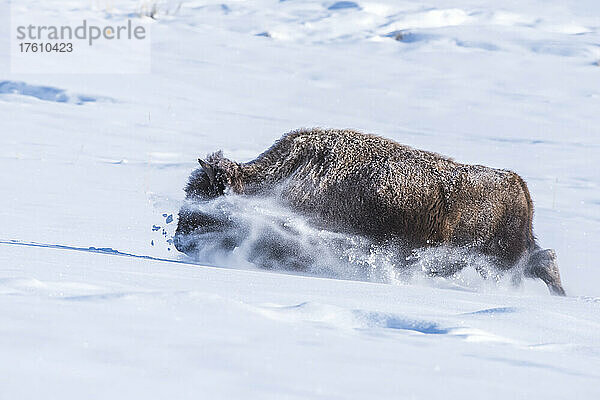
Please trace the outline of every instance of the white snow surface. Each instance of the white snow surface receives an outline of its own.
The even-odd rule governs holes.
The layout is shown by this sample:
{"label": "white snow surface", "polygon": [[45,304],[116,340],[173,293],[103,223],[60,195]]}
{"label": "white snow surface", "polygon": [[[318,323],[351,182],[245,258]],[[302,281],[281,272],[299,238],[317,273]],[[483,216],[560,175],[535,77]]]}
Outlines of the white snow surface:
{"label": "white snow surface", "polygon": [[[0,221],[0,399],[237,399],[415,399],[600,398],[600,3],[595,0],[445,1],[275,1],[157,1],[157,19],[152,21],[152,74],[28,75],[9,72],[6,56],[0,62]],[[517,289],[506,279],[484,281],[470,268],[449,279],[416,279],[406,282],[369,275],[358,280],[340,270],[339,279],[254,268],[232,257],[207,267],[179,253],[167,241],[173,235],[185,183],[198,158],[221,148],[227,157],[242,161],[251,160],[289,129],[314,126],[361,129],[467,162],[514,170],[526,179],[535,203],[534,231],[543,248],[555,248],[568,298],[551,297],[542,281],[525,280]],[[64,1],[58,10],[55,3],[20,0],[21,12],[89,17],[112,22],[139,17],[140,1]],[[9,2],[0,0],[2,22],[8,22]],[[0,36],[0,50],[9,48],[7,31]]]}

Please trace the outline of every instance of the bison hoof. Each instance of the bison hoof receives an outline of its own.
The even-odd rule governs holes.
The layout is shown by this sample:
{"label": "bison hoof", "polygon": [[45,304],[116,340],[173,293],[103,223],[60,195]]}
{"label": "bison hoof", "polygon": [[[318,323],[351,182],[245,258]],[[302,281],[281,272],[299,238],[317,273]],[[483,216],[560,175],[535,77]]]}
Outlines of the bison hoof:
{"label": "bison hoof", "polygon": [[561,280],[555,253],[553,249],[540,249],[531,254],[526,271],[526,276],[538,278],[545,282],[550,290],[551,294],[556,295],[565,296],[566,294],[562,286]]}
{"label": "bison hoof", "polygon": [[548,287],[552,295],[562,296],[566,296],[566,294],[564,290],[561,285],[548,285]]}

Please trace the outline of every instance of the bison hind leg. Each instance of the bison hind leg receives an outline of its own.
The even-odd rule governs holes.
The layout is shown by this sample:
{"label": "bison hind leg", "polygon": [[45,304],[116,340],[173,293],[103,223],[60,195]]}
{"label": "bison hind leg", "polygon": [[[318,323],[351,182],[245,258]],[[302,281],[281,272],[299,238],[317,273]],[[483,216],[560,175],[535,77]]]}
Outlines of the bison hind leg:
{"label": "bison hind leg", "polygon": [[539,278],[545,283],[546,283],[551,293],[555,295],[565,296],[566,294],[562,286],[555,250],[549,249],[541,249],[537,248],[530,256],[524,272],[526,277]]}

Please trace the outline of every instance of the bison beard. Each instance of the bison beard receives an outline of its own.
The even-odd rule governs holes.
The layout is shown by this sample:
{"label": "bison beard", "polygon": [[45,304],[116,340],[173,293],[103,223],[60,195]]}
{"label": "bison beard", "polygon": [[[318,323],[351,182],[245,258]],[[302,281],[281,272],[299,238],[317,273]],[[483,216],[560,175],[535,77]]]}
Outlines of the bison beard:
{"label": "bison beard", "polygon": [[[378,136],[347,130],[310,129],[290,132],[254,160],[247,163],[238,163],[223,157],[221,152],[212,154],[193,172],[185,189],[187,202],[180,211],[175,243],[178,250],[190,255],[198,255],[196,236],[218,232],[225,233],[240,230],[231,219],[202,211],[226,193],[256,197],[273,197],[325,228],[338,232],[361,235],[376,243],[395,243],[399,260],[410,260],[414,250],[439,246],[466,249],[491,259],[500,270],[523,267],[525,276],[543,279],[553,294],[564,295],[554,251],[541,249],[536,243],[532,230],[533,204],[525,182],[514,172],[458,163],[449,158],[430,152],[415,149]],[[294,254],[294,246],[267,239],[262,245],[262,251],[273,259],[284,258],[292,268],[302,268],[304,255]],[[451,275],[465,265],[453,262],[436,268],[430,272],[436,275]],[[234,249],[236,245],[235,235],[219,235],[222,248]],[[268,263],[258,260],[258,264],[268,267]]]}

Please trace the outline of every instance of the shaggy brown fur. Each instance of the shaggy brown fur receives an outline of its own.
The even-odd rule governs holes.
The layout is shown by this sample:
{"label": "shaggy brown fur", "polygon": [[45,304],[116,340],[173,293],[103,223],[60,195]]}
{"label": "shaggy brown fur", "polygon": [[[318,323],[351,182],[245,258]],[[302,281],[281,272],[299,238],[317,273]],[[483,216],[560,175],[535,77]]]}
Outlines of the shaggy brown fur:
{"label": "shaggy brown fur", "polygon": [[[256,159],[247,163],[238,163],[223,157],[220,152],[210,155],[201,169],[194,172],[186,189],[189,199],[205,199],[220,195],[228,187],[236,194],[257,195],[276,195],[301,212],[317,217],[332,228],[355,232],[378,239],[398,239],[410,249],[428,246],[445,245],[469,247],[494,258],[502,269],[508,269],[527,256],[526,274],[544,279],[553,293],[563,294],[554,252],[537,248],[532,230],[533,204],[525,182],[514,172],[458,163],[439,154],[415,149],[381,137],[351,130],[311,129],[294,131],[285,135]],[[180,214],[178,234],[192,233],[201,221],[192,221]]]}

